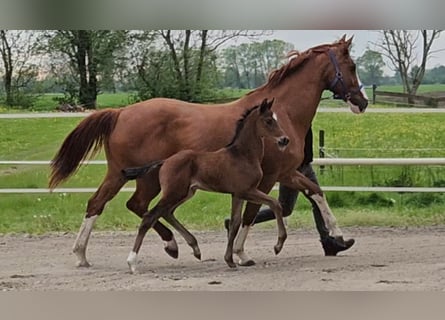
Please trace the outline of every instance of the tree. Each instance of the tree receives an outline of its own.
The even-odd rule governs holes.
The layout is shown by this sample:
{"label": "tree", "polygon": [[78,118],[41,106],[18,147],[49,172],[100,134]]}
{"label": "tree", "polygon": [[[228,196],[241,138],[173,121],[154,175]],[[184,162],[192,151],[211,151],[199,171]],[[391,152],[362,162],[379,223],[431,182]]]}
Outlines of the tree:
{"label": "tree", "polygon": [[432,84],[444,84],[445,82],[445,66],[441,65],[425,71],[425,74],[423,83]]}
{"label": "tree", "polygon": [[272,70],[278,68],[281,63],[288,52],[293,49],[293,45],[281,40],[266,40],[262,42],[243,43],[237,46],[231,46],[223,50],[222,56],[224,60],[223,67],[225,71],[225,82],[226,86],[241,88],[252,88],[257,87],[264,83]]}
{"label": "tree", "polygon": [[383,58],[381,53],[373,50],[367,49],[361,57],[357,58],[356,63],[357,61],[358,71],[359,75],[362,82],[368,84],[374,84],[379,85],[383,76],[383,69],[382,69],[385,65]]}
{"label": "tree", "polygon": [[4,70],[3,79],[3,84],[5,95],[5,104],[9,106],[18,105],[24,107],[28,107],[33,103],[33,99],[30,93],[30,84],[36,79],[38,72],[37,64],[31,61],[34,53],[34,47],[36,43],[36,38],[33,32],[18,30],[0,30],[0,52],[2,65]]}
{"label": "tree", "polygon": [[[383,54],[388,58],[394,71],[398,71],[400,75],[405,92],[411,95],[415,95],[421,83],[424,76],[427,60],[431,56],[432,52],[431,48],[434,41],[439,37],[441,30],[421,30],[417,31],[401,30],[382,30],[382,41],[376,45],[383,50]],[[417,54],[416,50],[419,37],[421,38],[420,63],[417,59]],[[408,102],[413,103],[411,97]]]}
{"label": "tree", "polygon": [[187,101],[203,101],[203,99],[209,98],[207,93],[218,85],[217,50],[228,41],[246,37],[253,38],[266,33],[262,31],[230,30],[155,30],[135,33],[137,45],[133,44],[131,48],[137,47],[132,59],[137,75],[136,84],[142,100],[162,95]]}
{"label": "tree", "polygon": [[[100,78],[110,87],[110,80],[113,76],[113,70],[117,59],[115,55],[125,45],[127,31],[93,30],[57,30],[45,33],[47,43],[42,47],[51,57],[53,62],[52,69],[57,72],[64,80],[67,92],[69,92],[83,105],[87,108],[96,108],[96,103],[97,95],[100,91]],[[64,60],[68,62],[68,67],[60,63]],[[74,90],[78,93],[74,96]]]}

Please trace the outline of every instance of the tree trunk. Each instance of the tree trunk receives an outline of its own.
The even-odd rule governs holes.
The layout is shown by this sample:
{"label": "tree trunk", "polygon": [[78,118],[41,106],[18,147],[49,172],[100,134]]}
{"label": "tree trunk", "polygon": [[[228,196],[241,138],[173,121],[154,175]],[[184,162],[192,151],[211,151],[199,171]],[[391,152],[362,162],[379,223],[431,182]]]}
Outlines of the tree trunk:
{"label": "tree trunk", "polygon": [[199,53],[199,57],[197,65],[196,80],[196,87],[199,92],[198,93],[197,91],[198,95],[201,90],[201,81],[203,69],[204,62],[206,54],[207,46],[207,36],[208,30],[202,30],[201,37],[201,44]]}
{"label": "tree trunk", "polygon": [[9,44],[7,39],[5,30],[0,30],[0,35],[1,47],[0,49],[4,66],[5,72],[3,79],[4,79],[4,87],[6,96],[6,100],[5,102],[7,106],[12,106],[14,101],[13,102],[12,81],[13,70],[12,57],[11,48]]}
{"label": "tree trunk", "polygon": [[76,57],[80,80],[79,95],[79,103],[83,105],[83,107],[90,109],[96,109],[97,84],[96,68],[92,50],[91,35],[88,30],[79,30],[77,33],[76,42],[77,48]]}

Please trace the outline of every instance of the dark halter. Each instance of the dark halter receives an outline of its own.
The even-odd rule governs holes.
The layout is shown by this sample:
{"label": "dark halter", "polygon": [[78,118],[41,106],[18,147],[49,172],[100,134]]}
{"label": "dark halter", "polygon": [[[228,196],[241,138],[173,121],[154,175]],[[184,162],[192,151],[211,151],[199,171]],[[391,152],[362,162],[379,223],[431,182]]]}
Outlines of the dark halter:
{"label": "dark halter", "polygon": [[[342,73],[339,68],[337,60],[334,53],[330,48],[328,51],[328,55],[335,69],[335,77],[331,82],[329,89],[330,90],[334,93],[334,99],[341,99],[345,101],[346,101],[351,98],[351,93],[359,93],[363,86],[363,84],[360,84],[357,90],[347,91],[347,89],[345,83],[344,84]],[[341,85],[341,89],[340,93],[335,93],[334,89],[339,82]]]}

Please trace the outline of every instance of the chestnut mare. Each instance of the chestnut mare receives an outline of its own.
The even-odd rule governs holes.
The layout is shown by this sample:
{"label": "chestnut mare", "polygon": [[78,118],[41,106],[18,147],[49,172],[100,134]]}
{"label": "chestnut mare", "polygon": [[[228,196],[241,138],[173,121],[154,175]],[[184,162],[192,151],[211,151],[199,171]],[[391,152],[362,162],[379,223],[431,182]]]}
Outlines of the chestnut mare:
{"label": "chestnut mare", "polygon": [[[323,90],[328,89],[349,104],[354,113],[364,112],[368,103],[366,95],[361,89],[354,64],[348,51],[353,38],[347,40],[344,35],[339,41],[314,47],[300,53],[291,52],[287,63],[270,75],[268,82],[238,100],[225,104],[210,105],[194,104],[171,99],[155,98],[119,109],[101,110],[84,119],[66,138],[52,162],[49,186],[52,189],[72,175],[92,150],[92,154],[103,146],[107,157],[108,169],[104,180],[94,195],[89,199],[85,216],[73,248],[78,260],[78,266],[89,266],[86,256],[87,244],[96,219],[102,212],[106,203],[113,198],[127,181],[121,169],[142,166],[153,161],[162,160],[182,150],[215,151],[229,143],[236,123],[245,110],[269,97],[275,98],[272,110],[277,114],[280,125],[291,141],[284,152],[279,152],[276,144],[266,139],[262,165],[263,177],[258,188],[267,195],[277,181],[292,189],[303,191],[318,204],[331,236],[343,241],[342,234],[320,188],[296,170],[303,160],[304,139],[318,106]],[[154,170],[137,179],[135,192],[127,203],[127,208],[142,217],[152,200],[160,191],[158,170]],[[244,251],[244,244],[250,227],[261,205],[247,203],[243,219],[242,228],[235,242],[234,251],[240,258],[240,265],[249,265],[253,262]],[[153,227],[166,243],[165,249],[173,258],[178,256],[178,247],[172,232],[158,220]]]}
{"label": "chestnut mare", "polygon": [[182,234],[186,241],[193,249],[195,257],[201,259],[201,254],[195,237],[176,220],[173,215],[174,210],[193,196],[197,189],[232,194],[232,209],[231,224],[229,228],[229,238],[224,258],[229,267],[234,268],[237,266],[233,261],[233,243],[241,223],[241,212],[239,208],[245,199],[253,203],[268,205],[274,212],[278,227],[278,241],[274,248],[276,255],[280,252],[287,236],[283,220],[281,206],[278,201],[257,189],[263,175],[261,165],[264,153],[263,138],[273,138],[280,149],[284,150],[289,141],[276,120],[276,115],[270,110],[273,101],[269,102],[265,99],[260,105],[247,110],[238,122],[233,140],[225,147],[213,152],[183,150],[164,160],[156,161],[143,167],[124,169],[123,172],[126,178],[137,178],[156,168],[160,167],[159,174],[162,196],[158,203],[149,211],[144,214],[139,229],[133,249],[130,253],[127,260],[131,272],[136,273],[137,256],[146,233],[160,217],[164,218]]}

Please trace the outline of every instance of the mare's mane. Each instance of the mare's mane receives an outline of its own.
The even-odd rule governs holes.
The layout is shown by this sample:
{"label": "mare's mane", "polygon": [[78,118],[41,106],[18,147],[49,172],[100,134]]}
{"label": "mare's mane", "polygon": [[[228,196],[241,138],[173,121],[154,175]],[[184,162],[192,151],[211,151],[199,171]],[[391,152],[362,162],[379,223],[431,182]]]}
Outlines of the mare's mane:
{"label": "mare's mane", "polygon": [[237,122],[236,126],[235,133],[230,143],[226,145],[226,148],[232,146],[237,139],[245,124],[245,121],[246,119],[252,112],[260,107],[260,105],[256,105],[256,106],[246,110],[241,117]]}
{"label": "mare's mane", "polygon": [[344,40],[340,40],[331,44],[324,44],[313,47],[303,52],[295,50],[290,51],[286,56],[289,61],[279,68],[272,71],[269,75],[268,81],[263,85],[249,92],[248,95],[265,88],[273,88],[277,86],[288,76],[298,71],[305,63],[309,58],[315,54],[326,52],[328,50],[333,47],[335,47],[344,42]]}

